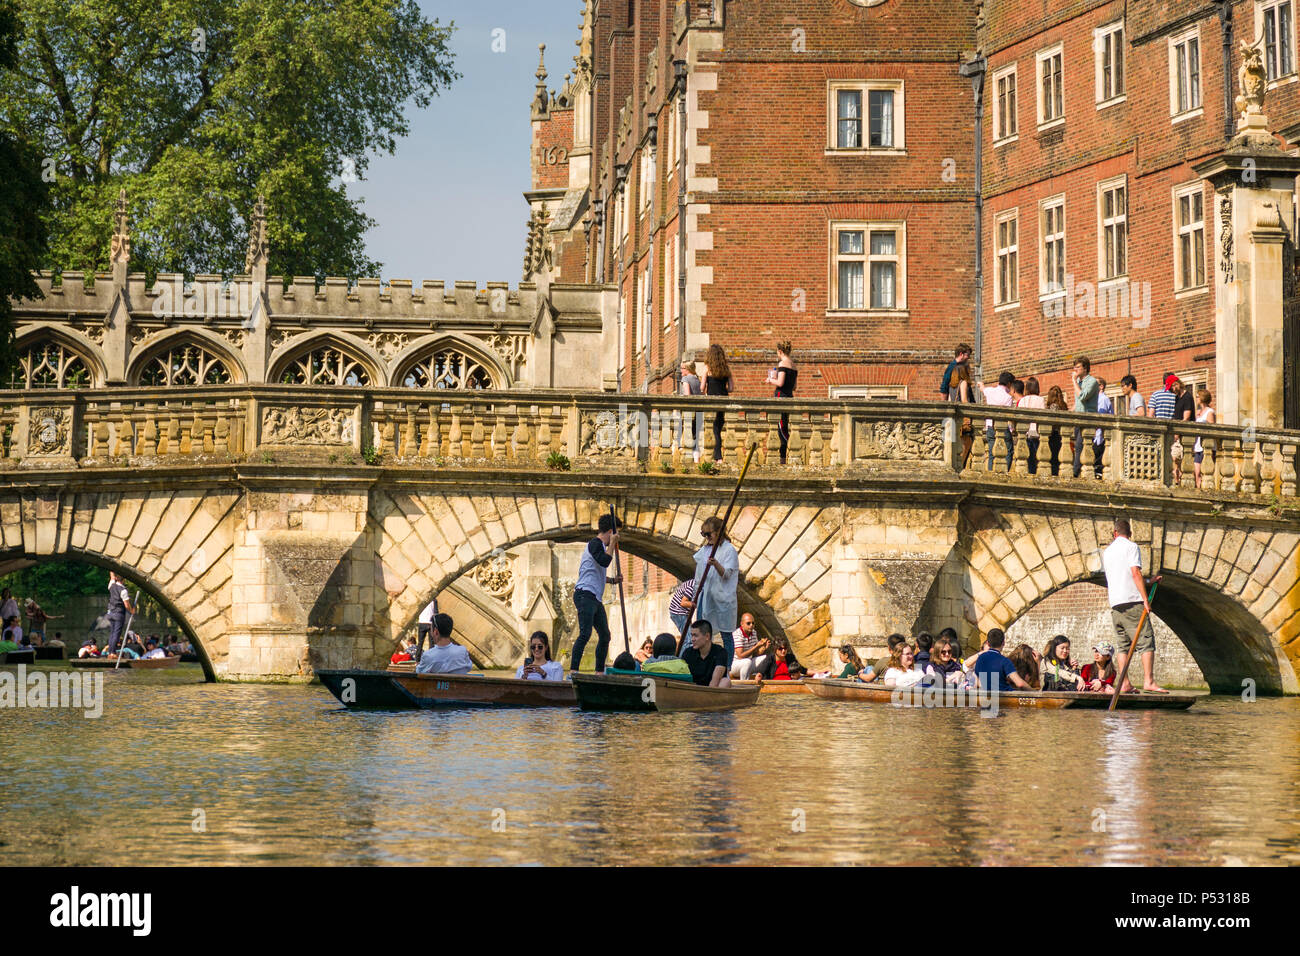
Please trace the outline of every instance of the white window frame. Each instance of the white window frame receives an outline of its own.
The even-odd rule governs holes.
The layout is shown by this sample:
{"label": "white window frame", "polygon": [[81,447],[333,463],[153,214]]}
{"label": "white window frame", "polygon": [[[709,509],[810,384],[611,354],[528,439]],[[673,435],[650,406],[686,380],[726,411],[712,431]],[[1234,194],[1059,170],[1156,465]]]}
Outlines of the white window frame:
{"label": "white window frame", "polygon": [[[836,155],[904,155],[906,151],[905,134],[905,82],[900,79],[871,79],[867,80],[839,80],[827,81],[827,142],[826,153]],[[838,147],[838,93],[845,90],[858,91],[861,95],[861,144],[857,147]],[[893,142],[891,146],[870,146],[870,92],[874,90],[885,90],[894,93],[892,133]]]}
{"label": "white window frame", "polygon": [[[998,309],[1019,307],[1019,272],[1020,268],[1019,247],[1020,227],[1018,206],[996,215],[994,221],[994,293],[995,305]],[[1005,255],[1015,255],[1015,266],[1011,271],[1012,297],[1004,298],[1001,280],[1002,276],[1002,260]],[[1015,242],[1005,246],[1001,245],[1001,231],[1003,224],[1014,221],[1016,235]]]}
{"label": "white window frame", "polygon": [[[830,221],[829,226],[829,291],[828,314],[843,315],[907,315],[907,228],[904,220],[873,220],[869,221]],[[863,231],[863,305],[859,308],[839,306],[839,233]],[[871,235],[873,231],[880,232],[891,231],[895,233],[895,254],[888,257],[873,257],[877,259],[887,258],[897,263],[895,275],[895,299],[893,308],[872,308],[871,303]]]}
{"label": "white window frame", "polygon": [[[1064,92],[1064,84],[1065,76],[1063,43],[1058,43],[1051,47],[1040,51],[1036,55],[1036,90],[1037,112],[1037,129],[1042,130],[1054,128],[1065,123],[1066,107]],[[1056,91],[1060,104],[1060,113],[1049,118],[1044,110],[1046,105],[1043,94],[1044,64],[1058,56],[1061,58],[1061,73],[1060,88]]]}
{"label": "white window frame", "polygon": [[[1168,40],[1169,64],[1170,115],[1174,124],[1203,115],[1204,60],[1199,24],[1184,32]],[[1180,79],[1178,69],[1178,48],[1195,39],[1197,47],[1197,65],[1196,84],[1192,85],[1189,78],[1189,96],[1194,95],[1195,104],[1180,111],[1179,94]]]}
{"label": "white window frame", "polygon": [[1299,77],[1296,54],[1297,38],[1295,18],[1297,3],[1293,0],[1258,0],[1255,6],[1255,29],[1254,36],[1260,37],[1266,74],[1270,67],[1265,29],[1267,14],[1289,4],[1291,21],[1289,30],[1281,36],[1281,43],[1290,56],[1290,69],[1284,72],[1280,70],[1276,76],[1268,80],[1268,89],[1298,81]]}
{"label": "white window frame", "polygon": [[[992,116],[993,141],[995,146],[1008,144],[1018,140],[1018,103],[1019,87],[1016,62],[993,73],[991,88],[993,92],[991,104]],[[1000,114],[1000,85],[1009,78],[1012,82],[1014,88],[1010,99],[1013,127],[1010,131],[1004,129]]]}
{"label": "white window frame", "polygon": [[904,385],[840,385],[828,387],[828,395],[830,399],[839,400],[891,400],[906,401],[908,396],[908,387]]}
{"label": "white window frame", "polygon": [[[1179,297],[1208,291],[1212,266],[1206,266],[1206,252],[1208,245],[1207,218],[1207,204],[1217,210],[1217,196],[1213,194],[1209,204],[1206,200],[1203,180],[1173,186],[1171,223],[1173,240],[1173,279],[1175,294]],[[1180,222],[1179,209],[1182,197],[1200,194],[1202,216],[1200,221],[1201,243],[1200,265],[1202,272],[1200,284],[1182,285],[1183,264],[1181,250],[1183,233],[1194,234],[1197,230],[1193,224],[1183,228]]]}
{"label": "white window frame", "polygon": [[[1120,20],[1105,25],[1094,30],[1095,91],[1096,105],[1098,110],[1126,101],[1127,87],[1126,81],[1127,55],[1124,22]],[[1120,65],[1117,74],[1119,92],[1106,97],[1104,57],[1109,47],[1119,51]],[[1112,44],[1109,39],[1117,33],[1119,39]]]}
{"label": "white window frame", "polygon": [[[1101,284],[1126,281],[1128,277],[1129,224],[1128,220],[1129,194],[1126,174],[1097,183],[1098,263],[1098,279]],[[1122,226],[1124,234],[1123,255],[1124,269],[1112,275],[1106,275],[1105,237],[1107,226]],[[1104,212],[1104,194],[1118,188],[1124,189],[1124,212],[1106,219]]]}
{"label": "white window frame", "polygon": [[[1066,195],[1062,193],[1040,201],[1038,212],[1039,237],[1038,246],[1039,272],[1039,300],[1043,301],[1059,298],[1067,295],[1064,281],[1068,276],[1065,266],[1068,254],[1066,207]],[[1053,237],[1059,236],[1060,248],[1060,262],[1063,282],[1060,288],[1052,288],[1047,280],[1047,246],[1049,235],[1046,231],[1046,217],[1048,210],[1059,206],[1061,210],[1060,232],[1049,234]]]}

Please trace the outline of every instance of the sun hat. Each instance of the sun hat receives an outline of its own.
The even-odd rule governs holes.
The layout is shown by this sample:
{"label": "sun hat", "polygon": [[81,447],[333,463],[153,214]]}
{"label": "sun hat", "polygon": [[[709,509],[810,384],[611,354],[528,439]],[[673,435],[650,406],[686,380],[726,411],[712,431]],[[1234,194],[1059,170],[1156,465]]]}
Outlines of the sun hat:
{"label": "sun hat", "polygon": [[1093,650],[1106,656],[1113,656],[1115,652],[1114,645],[1108,641],[1101,641],[1093,646]]}

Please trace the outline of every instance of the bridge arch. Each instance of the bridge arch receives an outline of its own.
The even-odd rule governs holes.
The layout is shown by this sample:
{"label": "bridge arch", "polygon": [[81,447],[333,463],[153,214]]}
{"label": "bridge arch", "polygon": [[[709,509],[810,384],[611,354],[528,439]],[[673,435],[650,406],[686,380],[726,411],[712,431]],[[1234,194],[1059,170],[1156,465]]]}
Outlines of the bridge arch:
{"label": "bridge arch", "polygon": [[[426,601],[493,555],[531,541],[582,542],[592,537],[599,515],[608,511],[609,502],[558,497],[492,496],[475,497],[410,495],[390,491],[372,496],[370,517],[383,534],[377,543],[378,569],[389,597],[385,621],[393,643],[413,627]],[[824,649],[830,636],[829,589],[840,511],[772,502],[741,507],[733,517],[734,538],[740,549],[742,580],[737,592],[740,612],[750,611],[768,633],[788,636],[808,656]],[[636,555],[681,578],[693,572],[699,525],[707,516],[725,511],[725,501],[659,502],[628,498],[615,505],[625,524],[621,534],[624,553]]]}
{"label": "bridge arch", "polygon": [[323,332],[294,338],[273,353],[269,361],[270,373],[266,381],[273,383],[332,386],[381,386],[386,382],[385,363],[379,355],[358,339],[345,333]]}
{"label": "bridge arch", "polygon": [[468,336],[452,332],[445,332],[422,337],[406,349],[394,361],[390,386],[427,389],[444,388],[470,388],[501,389],[514,387],[514,379],[500,360],[481,343]]}
{"label": "bridge arch", "polygon": [[[1133,519],[1134,539],[1142,550],[1145,571],[1163,575],[1154,610],[1187,647],[1214,692],[1241,693],[1243,679],[1251,679],[1262,693],[1296,693],[1300,688],[1286,648],[1300,637],[1300,534],[1282,527],[1244,532],[1228,523],[1206,527],[1205,523],[1153,522]],[[1112,518],[1079,515],[1069,518],[1029,514],[971,514],[972,534],[966,577],[968,597],[980,631],[1008,627],[1050,594],[1078,583],[1105,584],[1100,553],[1112,540]]]}

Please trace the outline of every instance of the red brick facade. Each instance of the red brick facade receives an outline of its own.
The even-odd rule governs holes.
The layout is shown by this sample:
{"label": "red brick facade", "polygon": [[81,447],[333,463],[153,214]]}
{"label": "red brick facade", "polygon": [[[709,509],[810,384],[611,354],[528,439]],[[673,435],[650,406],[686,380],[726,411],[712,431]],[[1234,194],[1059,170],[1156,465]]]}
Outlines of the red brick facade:
{"label": "red brick facade", "polygon": [[[776,341],[790,338],[801,370],[799,395],[823,398],[835,386],[870,386],[915,400],[935,398],[939,375],[956,341],[977,343],[986,378],[1005,368],[1067,387],[1074,356],[1086,353],[1112,386],[1131,371],[1147,395],[1163,371],[1198,371],[1214,389],[1217,211],[1214,189],[1192,167],[1226,145],[1223,7],[1234,31],[1229,84],[1235,93],[1240,41],[1264,35],[1264,16],[1284,30],[1267,52],[1278,63],[1266,106],[1272,129],[1296,138],[1300,122],[1294,1],[1254,0],[1082,0],[1048,4],[1034,0],[813,0],[791,6],[746,0],[589,0],[574,82],[534,116],[534,191],[581,191],[582,216],[549,235],[556,281],[609,283],[621,295],[617,388],[671,390],[679,356],[698,359],[709,344],[720,343],[732,358],[739,394],[761,396]],[[837,227],[862,223],[858,236],[897,258],[891,294],[871,303],[875,259],[865,260],[860,304],[837,289]],[[858,139],[890,135],[878,148],[842,148],[840,84],[862,83]],[[977,293],[975,98],[981,56],[982,64],[983,294]],[[575,115],[587,109],[594,127],[585,176],[538,163],[551,147],[583,152]],[[999,220],[1017,215],[1016,293],[1006,301],[999,283]],[[1060,197],[1065,294],[1053,294],[1045,236]],[[1199,195],[1199,220],[1178,231],[1179,188]],[[1015,69],[1016,129],[1010,129],[998,81]],[[681,126],[674,60],[685,62],[685,130]],[[683,184],[688,249],[676,253]],[[684,311],[678,291],[680,255],[688,265]],[[581,93],[583,70],[594,76],[594,104]],[[1118,189],[1107,218],[1100,184]],[[894,114],[873,112],[877,86]]]}

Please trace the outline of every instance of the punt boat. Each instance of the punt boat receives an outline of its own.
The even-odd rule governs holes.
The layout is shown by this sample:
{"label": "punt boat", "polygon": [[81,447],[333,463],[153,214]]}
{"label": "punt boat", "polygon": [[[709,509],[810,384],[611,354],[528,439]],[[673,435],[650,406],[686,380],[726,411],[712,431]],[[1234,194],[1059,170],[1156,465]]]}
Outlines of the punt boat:
{"label": "punt boat", "polygon": [[[809,690],[818,697],[830,700],[889,704],[912,707],[977,708],[991,707],[995,697],[999,708],[1062,709],[1066,708],[1105,709],[1109,707],[1111,695],[1099,692],[1058,692],[1036,691],[987,692],[950,687],[938,688],[913,687],[898,689],[851,680],[829,679],[805,679]],[[1117,710],[1149,709],[1185,710],[1191,707],[1199,695],[1186,693],[1155,694],[1131,693],[1121,695]]]}
{"label": "punt boat", "polygon": [[66,658],[66,647],[44,645],[39,647],[34,648],[35,654],[37,660],[62,660]]}
{"label": "punt boat", "polygon": [[35,648],[30,648],[26,650],[19,650],[9,651],[0,655],[0,663],[11,665],[25,664],[29,665],[34,664],[36,657]]}
{"label": "punt boat", "polygon": [[171,668],[177,666],[181,660],[179,656],[169,656],[160,658],[124,660],[119,663],[115,658],[96,657],[76,658],[69,659],[67,663],[74,668],[101,669],[158,669]]}
{"label": "punt boat", "polygon": [[792,680],[765,680],[760,684],[754,680],[733,680],[731,685],[739,687],[759,686],[761,694],[810,694],[810,688],[805,684],[805,680],[801,678]]}
{"label": "punt boat", "polygon": [[608,710],[642,712],[711,711],[726,711],[755,705],[760,692],[758,684],[720,688],[700,686],[690,680],[663,674],[641,673],[608,673],[602,674],[577,674],[572,678],[579,705],[583,710]]}
{"label": "punt boat", "polygon": [[484,676],[480,674],[416,674],[413,669],[391,669],[382,671],[356,670],[316,670],[317,677],[342,704],[353,709],[377,708],[388,709],[430,709],[444,707],[571,707],[577,703],[574,687],[569,681],[546,681]]}

